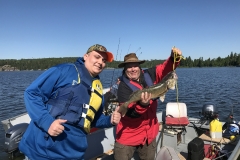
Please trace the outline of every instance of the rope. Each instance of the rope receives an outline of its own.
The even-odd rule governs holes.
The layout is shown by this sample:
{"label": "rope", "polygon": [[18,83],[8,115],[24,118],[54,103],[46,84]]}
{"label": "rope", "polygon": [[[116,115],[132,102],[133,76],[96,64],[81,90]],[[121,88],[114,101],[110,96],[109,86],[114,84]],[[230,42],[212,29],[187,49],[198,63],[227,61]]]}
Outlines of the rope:
{"label": "rope", "polygon": [[[174,50],[175,46],[173,46],[173,50],[172,50],[174,55],[173,60],[174,58],[173,69],[174,73],[175,71],[175,63],[180,62],[181,59],[185,59],[184,60],[186,59],[181,55],[177,55],[179,54]],[[178,105],[179,115],[179,124],[180,122],[180,109],[178,99],[178,90],[177,81],[176,83],[176,100]]]}
{"label": "rope", "polygon": [[[180,62],[181,59],[185,59],[182,55],[178,55],[176,52],[176,51],[173,50],[174,55],[173,59],[174,57],[173,70],[175,73],[175,64],[176,62]],[[161,133],[159,136],[159,138],[157,142],[158,144],[161,136],[162,139],[161,140],[160,149],[163,145],[163,141],[164,133],[164,129],[166,128],[165,124],[162,124],[162,128]],[[179,124],[180,122],[180,112],[178,100],[178,88],[177,83],[176,81],[176,85],[177,99],[179,114]],[[175,46],[172,47],[175,48]]]}

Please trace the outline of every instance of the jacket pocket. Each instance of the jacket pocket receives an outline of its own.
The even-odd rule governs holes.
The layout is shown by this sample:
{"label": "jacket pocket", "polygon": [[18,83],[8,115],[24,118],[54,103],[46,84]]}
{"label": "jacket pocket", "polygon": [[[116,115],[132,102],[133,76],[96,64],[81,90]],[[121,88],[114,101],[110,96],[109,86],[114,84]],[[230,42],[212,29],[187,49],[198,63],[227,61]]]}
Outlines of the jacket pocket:
{"label": "jacket pocket", "polygon": [[[64,98],[50,99],[47,103],[51,105],[50,112],[50,113],[54,118],[58,118],[58,117],[66,114],[68,110],[68,108],[72,100],[74,93],[72,92],[68,93],[70,94],[65,95],[66,97]],[[66,98],[67,97],[69,98]]]}
{"label": "jacket pocket", "polygon": [[[49,158],[63,159],[80,159],[84,154],[87,148],[87,140],[86,136],[81,129],[71,126],[64,124],[65,129],[64,130],[59,136],[49,136],[49,137],[44,139],[44,141],[42,137],[38,140],[42,140],[42,142],[37,142],[45,145],[44,149],[46,153]],[[44,137],[45,132],[41,132],[42,136]]]}

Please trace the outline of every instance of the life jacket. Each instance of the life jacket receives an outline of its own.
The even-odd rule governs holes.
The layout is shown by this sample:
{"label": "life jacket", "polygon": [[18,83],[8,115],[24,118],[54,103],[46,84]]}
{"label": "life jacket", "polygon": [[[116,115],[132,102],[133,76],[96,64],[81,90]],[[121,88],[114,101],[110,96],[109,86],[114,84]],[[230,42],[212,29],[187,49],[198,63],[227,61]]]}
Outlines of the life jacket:
{"label": "life jacket", "polygon": [[103,88],[101,83],[99,79],[93,79],[83,64],[76,63],[72,65],[74,65],[78,74],[78,81],[75,85],[73,82],[72,86],[69,86],[58,89],[54,97],[50,99],[47,103],[48,104],[52,105],[51,110],[50,108],[50,113],[54,118],[59,119],[64,119],[68,121],[66,123],[79,127],[81,127],[88,133],[90,132],[91,124],[97,111],[98,111],[102,103]]}
{"label": "life jacket", "polygon": [[[124,82],[128,85],[126,86],[129,86],[133,92],[138,90],[143,88],[142,87],[139,83],[133,82],[135,81],[130,80],[124,76],[121,77],[121,78],[123,82]],[[148,72],[144,72],[143,70],[144,79],[148,87],[153,85],[154,84]]]}

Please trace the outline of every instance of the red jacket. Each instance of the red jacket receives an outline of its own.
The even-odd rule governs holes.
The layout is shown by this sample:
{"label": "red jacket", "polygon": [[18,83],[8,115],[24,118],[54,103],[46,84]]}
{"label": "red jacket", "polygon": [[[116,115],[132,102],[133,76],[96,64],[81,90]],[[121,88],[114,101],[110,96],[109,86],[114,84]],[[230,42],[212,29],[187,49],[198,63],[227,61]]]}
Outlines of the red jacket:
{"label": "red jacket", "polygon": [[[143,145],[148,141],[149,145],[156,137],[159,131],[159,126],[157,116],[156,118],[157,106],[158,106],[157,101],[153,101],[151,100],[149,105],[147,106],[141,106],[137,101],[136,103],[132,103],[128,106],[129,110],[133,111],[132,115],[137,115],[136,117],[127,115],[124,117],[122,117],[120,122],[117,126],[116,135],[116,141],[121,144],[126,145],[132,146]],[[154,83],[155,84],[159,83],[164,76],[168,73],[173,70],[173,62],[171,58],[169,58],[162,64],[158,65],[155,67],[148,69],[147,70],[147,71],[150,75]],[[128,100],[130,95],[133,91],[123,82],[121,81],[119,85],[118,92],[118,98],[120,103],[122,103]],[[141,87],[142,84],[145,88],[147,84],[144,84],[143,76],[140,76],[140,83],[135,81],[134,82],[134,83],[138,83],[141,85],[136,85],[139,89],[143,89]],[[175,67],[178,66],[179,63],[175,63]]]}

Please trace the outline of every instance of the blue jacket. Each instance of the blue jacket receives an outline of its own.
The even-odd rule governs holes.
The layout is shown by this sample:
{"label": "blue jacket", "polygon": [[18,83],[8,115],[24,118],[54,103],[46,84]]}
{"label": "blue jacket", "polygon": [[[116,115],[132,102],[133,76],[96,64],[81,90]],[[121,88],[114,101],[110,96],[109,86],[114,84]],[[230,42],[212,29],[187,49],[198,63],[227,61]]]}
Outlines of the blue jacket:
{"label": "blue jacket", "polygon": [[[26,108],[31,119],[29,126],[24,134],[19,146],[20,151],[22,152],[32,160],[47,160],[51,159],[78,160],[83,159],[85,151],[87,147],[87,143],[86,132],[82,128],[67,124],[68,123],[63,124],[65,128],[63,133],[56,137],[51,137],[46,138],[47,131],[55,119],[49,114],[50,106],[46,104],[51,97],[55,96],[56,92],[60,88],[68,87],[75,84],[78,80],[78,73],[74,65],[68,63],[62,64],[52,67],[39,76],[29,87],[25,90],[24,97]],[[92,127],[102,128],[111,127],[112,125],[110,120],[111,116],[106,116],[102,114],[103,103],[100,108],[97,112],[93,121],[91,124]],[[76,63],[83,64],[83,59],[84,58],[78,58]],[[82,66],[86,69],[84,65]],[[97,77],[91,79],[99,78]]]}

